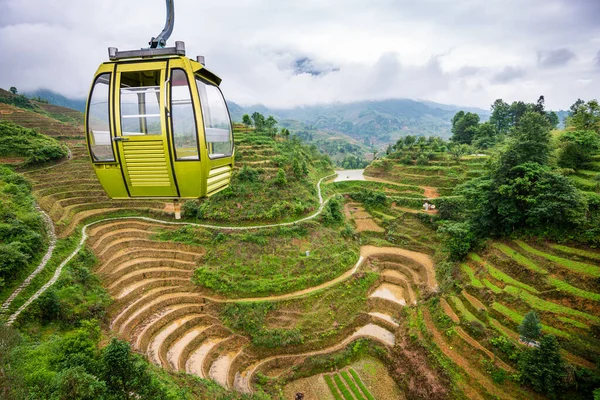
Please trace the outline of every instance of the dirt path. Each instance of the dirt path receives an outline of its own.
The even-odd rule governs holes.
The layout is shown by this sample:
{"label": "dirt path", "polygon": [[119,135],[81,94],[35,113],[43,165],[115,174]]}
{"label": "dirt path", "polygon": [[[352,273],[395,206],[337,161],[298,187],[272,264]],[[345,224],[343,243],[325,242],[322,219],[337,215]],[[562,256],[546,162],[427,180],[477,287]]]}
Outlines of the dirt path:
{"label": "dirt path", "polygon": [[14,300],[31,282],[45,267],[52,256],[56,243],[56,236],[54,226],[50,217],[36,204],[36,209],[40,212],[47,230],[49,242],[48,248],[46,253],[36,268],[22,283],[8,298],[2,305],[0,308],[1,312],[7,311]]}
{"label": "dirt path", "polygon": [[422,186],[422,187],[424,190],[424,196],[429,199],[434,199],[440,197],[437,188],[428,186]]}
{"label": "dirt path", "polygon": [[460,319],[459,318],[451,307],[448,303],[444,298],[440,298],[440,304],[445,314],[455,323],[460,323]]}
{"label": "dirt path", "polygon": [[428,255],[421,253],[403,249],[394,247],[386,247],[364,246],[361,249],[361,256],[365,258],[365,259],[379,255],[391,254],[392,255],[398,255],[412,260],[424,267],[427,278],[427,284],[430,289],[435,290],[439,288],[436,280],[433,260]]}
{"label": "dirt path", "polygon": [[[126,217],[108,218],[93,222],[86,225],[82,228],[82,235],[79,243],[76,249],[59,265],[51,279],[45,284],[34,294],[14,313],[8,317],[7,325],[12,325],[20,314],[34,301],[46,291],[51,286],[57,281],[63,269],[82,249],[88,237],[87,230],[92,227],[101,223],[109,221],[139,220],[174,226],[186,225],[218,230],[253,230],[284,226],[291,226],[306,221],[314,219],[320,215],[328,201],[323,199],[322,195],[321,182],[337,175],[337,173],[321,178],[317,184],[317,190],[320,206],[318,210],[313,214],[292,222],[280,223],[251,226],[225,226],[169,221],[164,221],[147,217]],[[346,279],[354,273],[362,261],[360,258],[358,262],[354,268],[335,280],[308,290],[306,293],[297,292],[286,298],[292,298],[325,288],[337,283],[342,280]],[[10,303],[2,305],[7,309],[20,292],[27,286],[33,277],[29,281],[23,283],[24,287],[16,294],[11,295]],[[47,259],[43,266],[37,268],[35,274],[39,273],[47,263]],[[51,231],[55,230],[54,223],[47,217],[51,225]],[[99,210],[90,210],[88,213],[92,215]],[[254,301],[268,301],[268,299],[258,299]],[[75,223],[76,218],[74,218],[71,225]]]}
{"label": "dirt path", "polygon": [[354,341],[363,338],[368,338],[373,339],[382,343],[389,347],[393,347],[395,343],[395,335],[386,329],[374,324],[369,324],[357,329],[354,333],[336,345],[328,348],[315,351],[297,354],[278,355],[266,358],[255,363],[246,370],[241,373],[241,378],[238,382],[238,388],[249,394],[252,392],[250,385],[253,376],[261,365],[277,359],[302,358],[331,353],[341,350]]}

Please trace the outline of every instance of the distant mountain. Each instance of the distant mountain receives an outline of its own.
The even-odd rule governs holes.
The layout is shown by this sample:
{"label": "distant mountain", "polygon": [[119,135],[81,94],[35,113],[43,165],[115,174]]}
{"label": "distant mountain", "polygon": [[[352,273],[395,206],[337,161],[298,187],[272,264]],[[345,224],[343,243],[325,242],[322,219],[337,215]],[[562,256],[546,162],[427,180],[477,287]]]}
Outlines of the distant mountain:
{"label": "distant mountain", "polygon": [[[232,102],[227,102],[233,121],[241,121],[243,114],[257,111],[265,115],[272,115],[280,122],[286,121],[285,126],[294,126],[293,121],[299,121],[308,130],[345,134],[361,143],[381,147],[396,141],[400,137],[408,134],[429,136],[433,135],[448,138],[451,134],[451,119],[457,111],[462,110],[478,113],[484,121],[489,118],[489,111],[476,108],[442,104],[428,101],[419,101],[407,99],[391,99],[378,101],[366,101],[347,103],[339,103],[289,108],[271,108],[260,105],[246,107]],[[30,97],[41,97],[53,104],[71,108],[85,112],[86,99],[71,99],[47,89],[40,89],[26,94]]]}
{"label": "distant mountain", "polygon": [[296,120],[302,122],[310,129],[343,133],[352,137],[357,140],[379,146],[394,142],[401,136],[410,134],[417,135],[450,137],[451,133],[451,120],[457,111],[464,110],[478,113],[484,121],[489,118],[489,111],[479,109],[404,99],[392,99],[379,101],[367,101],[298,107],[286,109],[273,109],[260,105],[245,107],[229,102],[232,119],[240,121],[244,113],[250,114],[255,111],[268,115],[272,115],[279,120]]}
{"label": "distant mountain", "polygon": [[31,98],[36,98],[38,97],[47,100],[51,104],[69,108],[74,109],[81,112],[85,112],[86,106],[86,99],[71,99],[53,91],[46,89],[38,89],[37,91],[25,93],[25,95]]}

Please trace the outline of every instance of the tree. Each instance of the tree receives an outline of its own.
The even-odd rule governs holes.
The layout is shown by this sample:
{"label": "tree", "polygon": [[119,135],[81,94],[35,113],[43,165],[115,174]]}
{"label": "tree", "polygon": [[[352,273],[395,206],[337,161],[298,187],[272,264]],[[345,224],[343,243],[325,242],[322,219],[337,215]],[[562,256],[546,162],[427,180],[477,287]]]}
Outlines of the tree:
{"label": "tree", "polygon": [[165,394],[161,388],[153,381],[147,370],[147,364],[137,356],[131,352],[129,343],[113,338],[107,346],[103,349],[101,357],[103,377],[107,385],[108,392],[116,399],[160,398],[164,398]]}
{"label": "tree", "polygon": [[469,146],[465,144],[456,144],[452,146],[451,146],[449,150],[449,152],[452,156],[456,162],[459,162],[461,158],[469,152]]}
{"label": "tree", "polygon": [[491,107],[492,113],[490,117],[490,123],[495,127],[495,131],[501,134],[506,134],[509,130],[512,125],[513,119],[510,110],[510,106],[505,102],[501,99],[497,99]]}
{"label": "tree", "polygon": [[287,184],[287,182],[286,175],[284,170],[280,168],[277,173],[275,180],[275,183],[279,186],[283,186]]}
{"label": "tree", "polygon": [[525,316],[523,320],[519,326],[519,332],[522,340],[526,342],[533,342],[537,340],[541,335],[541,322],[536,312],[530,310]]}
{"label": "tree", "polygon": [[471,144],[477,130],[480,120],[479,115],[470,112],[466,113],[460,110],[454,117],[452,121],[452,130],[453,136],[451,137],[451,141],[462,144]]}
{"label": "tree", "polygon": [[18,92],[17,88],[13,86],[12,88],[11,86],[9,90],[12,94],[17,95],[18,93]]}
{"label": "tree", "polygon": [[557,129],[558,126],[560,122],[559,118],[556,112],[552,111],[545,114],[550,124],[552,129]]}
{"label": "tree", "polygon": [[262,132],[265,126],[265,119],[263,115],[257,112],[254,112],[251,117],[254,123],[255,130],[261,132]]}
{"label": "tree", "polygon": [[563,168],[581,169],[587,163],[592,160],[592,155],[600,150],[600,137],[596,132],[589,130],[585,131],[578,130],[574,131],[565,131],[559,138],[558,165]]}
{"label": "tree", "polygon": [[276,127],[277,123],[273,116],[270,116],[265,120],[264,125],[269,136],[273,137],[276,135],[277,131]]}
{"label": "tree", "polygon": [[578,130],[593,130],[598,133],[600,133],[600,105],[597,100],[592,100],[590,101],[579,105],[574,112],[572,116],[568,118],[568,126],[573,127]]}
{"label": "tree", "polygon": [[538,99],[536,104],[534,106],[533,104],[533,109],[532,111],[539,113],[539,114],[544,116],[546,115],[545,108],[545,99],[543,95],[541,95]]}
{"label": "tree", "polygon": [[485,122],[487,123],[480,124],[477,129],[473,138],[473,146],[480,149],[486,149],[490,148],[494,146],[497,140],[497,132],[494,125],[490,122]]}
{"label": "tree", "polygon": [[550,154],[550,127],[546,118],[537,113],[529,112],[521,117],[520,124],[512,132],[504,150],[500,154],[495,170],[501,176],[509,171],[516,166],[528,162],[533,162],[545,165],[548,161]]}
{"label": "tree", "polygon": [[244,114],[242,118],[242,121],[244,125],[248,128],[252,125],[252,121],[251,117],[248,114]]}
{"label": "tree", "polygon": [[93,375],[89,374],[83,367],[76,367],[61,371],[56,377],[57,395],[56,399],[65,400],[94,400],[104,398],[106,391],[106,384]]}
{"label": "tree", "polygon": [[511,126],[515,127],[519,124],[522,117],[528,112],[532,111],[534,106],[532,104],[528,104],[521,101],[515,101],[510,106],[509,110],[511,117]]}
{"label": "tree", "polygon": [[578,99],[571,107],[570,107],[568,115],[569,117],[573,117],[578,111],[580,106],[584,105],[585,103],[586,102],[579,98]]}
{"label": "tree", "polygon": [[535,391],[547,394],[551,397],[556,397],[564,386],[564,380],[566,377],[566,371],[564,362],[560,354],[560,347],[558,341],[554,335],[547,335],[541,338],[539,346],[523,353],[518,363],[522,381],[526,384],[531,385]]}
{"label": "tree", "polygon": [[404,139],[404,145],[407,147],[411,147],[415,144],[417,140],[416,136],[411,135],[407,135]]}

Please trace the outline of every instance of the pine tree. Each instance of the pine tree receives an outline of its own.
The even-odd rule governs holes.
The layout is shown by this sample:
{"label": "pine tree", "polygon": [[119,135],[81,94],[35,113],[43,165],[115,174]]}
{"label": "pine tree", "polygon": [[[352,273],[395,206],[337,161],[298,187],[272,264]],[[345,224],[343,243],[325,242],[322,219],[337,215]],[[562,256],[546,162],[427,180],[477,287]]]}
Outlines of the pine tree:
{"label": "pine tree", "polygon": [[519,369],[521,373],[523,382],[532,386],[534,390],[544,393],[553,398],[558,395],[564,384],[564,379],[566,375],[565,365],[560,354],[560,347],[557,339],[552,335],[546,335],[541,339],[539,347],[524,352],[519,361]]}
{"label": "pine tree", "polygon": [[530,342],[537,340],[541,335],[541,325],[540,320],[538,316],[534,311],[530,311],[530,312],[526,314],[522,322],[519,327],[519,332],[523,341]]}

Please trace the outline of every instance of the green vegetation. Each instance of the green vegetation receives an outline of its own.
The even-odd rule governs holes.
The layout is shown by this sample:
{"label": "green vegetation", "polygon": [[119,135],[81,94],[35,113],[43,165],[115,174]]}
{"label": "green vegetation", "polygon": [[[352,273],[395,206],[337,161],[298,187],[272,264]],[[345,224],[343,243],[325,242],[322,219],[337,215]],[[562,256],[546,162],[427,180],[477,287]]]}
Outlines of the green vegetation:
{"label": "green vegetation", "polygon": [[362,380],[358,374],[354,369],[350,368],[350,370],[349,370],[355,381],[358,385],[368,400],[375,400],[375,399],[364,384]]}
{"label": "green vegetation", "polygon": [[43,135],[34,130],[21,127],[6,121],[0,121],[0,157],[20,157],[25,158],[23,165],[31,165],[44,163],[60,159],[66,157],[68,153],[67,148],[54,139]]}
{"label": "green vegetation", "polygon": [[470,257],[472,260],[477,262],[486,269],[490,275],[495,279],[504,283],[515,286],[532,293],[538,293],[540,292],[536,289],[515,279],[496,268],[487,262],[483,261],[478,255],[471,253]]}
{"label": "green vegetation", "polygon": [[577,261],[567,259],[549,254],[536,249],[517,239],[516,243],[522,248],[528,252],[535,255],[542,257],[568,269],[574,272],[585,274],[596,278],[600,276],[600,267],[592,265]]}
{"label": "green vegetation", "polygon": [[249,335],[252,339],[253,344],[260,347],[277,348],[293,345],[301,344],[304,339],[302,335],[298,329],[267,329],[264,322],[268,312],[274,309],[273,303],[235,303],[225,305],[222,312],[223,323],[235,330],[241,331]]}
{"label": "green vegetation", "polygon": [[335,374],[333,377],[337,387],[340,391],[345,400],[354,400],[354,398],[346,386],[345,386],[340,377],[339,374]]}
{"label": "green vegetation", "polygon": [[34,265],[43,249],[45,242],[45,229],[42,218],[35,208],[35,203],[29,183],[21,176],[6,167],[0,165],[0,293],[3,294],[2,287],[15,281],[22,280],[31,270],[30,266]]}
{"label": "green vegetation", "polygon": [[469,279],[470,284],[474,287],[480,289],[484,287],[480,280],[476,278],[475,273],[471,267],[467,264],[463,263],[462,265],[461,263],[461,270],[466,273]]}
{"label": "green vegetation", "polygon": [[489,280],[485,279],[483,280],[483,284],[495,294],[499,294],[503,292],[503,290],[497,286],[491,283]]}
{"label": "green vegetation", "polygon": [[569,247],[563,245],[559,245],[553,244],[555,245],[550,245],[551,248],[558,250],[565,253],[572,254],[592,259],[596,260],[600,260],[600,254],[598,253],[593,252],[575,248]]}
{"label": "green vegetation", "polygon": [[543,311],[559,314],[569,315],[586,319],[600,324],[600,317],[596,317],[591,315],[565,306],[541,299],[533,295],[526,291],[520,290],[512,286],[505,286],[504,291],[524,301],[533,308]]}
{"label": "green vegetation", "polygon": [[[521,324],[524,318],[521,314],[500,303],[495,302],[491,305],[494,310],[507,317],[512,321],[517,324]],[[542,330],[551,334],[569,339],[571,338],[571,335],[558,329],[548,326],[542,324]]]}
{"label": "green vegetation", "polygon": [[594,301],[600,301],[600,294],[595,293],[586,291],[582,289],[575,287],[562,280],[554,278],[548,278],[549,285],[550,284],[564,292],[571,294],[575,296],[587,299]]}
{"label": "green vegetation", "polygon": [[336,387],[331,375],[324,375],[324,379],[328,387],[329,387],[330,391],[333,396],[335,400],[343,400],[343,399]]}
{"label": "green vegetation", "polygon": [[541,322],[538,315],[534,311],[530,311],[524,316],[523,320],[519,326],[519,332],[522,340],[529,342],[533,342],[537,340],[541,335]]}
{"label": "green vegetation", "polygon": [[520,265],[534,272],[542,274],[548,274],[548,271],[538,266],[529,259],[506,245],[501,243],[494,243],[493,246],[498,249],[506,255],[508,256]]}
{"label": "green vegetation", "polygon": [[[315,222],[307,222],[300,225],[244,233],[214,234],[199,230],[197,234],[202,236],[202,242],[211,244],[194,275],[194,283],[213,290],[220,294],[236,297],[263,296],[290,292],[318,285],[336,278],[354,266],[358,259],[358,245],[346,239],[334,229],[325,227]],[[310,252],[307,257],[306,251]]]}
{"label": "green vegetation", "polygon": [[472,322],[476,322],[481,324],[481,325],[485,326],[486,325],[482,322],[466,308],[462,302],[458,297],[454,296],[453,295],[450,299],[452,303],[459,313],[464,319],[466,321],[470,323]]}
{"label": "green vegetation", "polygon": [[341,371],[340,373],[347,385],[349,387],[353,394],[355,399],[358,400],[365,400],[365,398],[350,376],[347,371]]}
{"label": "green vegetation", "polygon": [[532,386],[535,391],[544,393],[553,397],[557,395],[564,386],[563,382],[566,375],[566,369],[560,353],[560,347],[556,338],[551,335],[543,336],[538,347],[525,351],[519,361],[519,369],[521,373],[521,378],[524,383]]}

